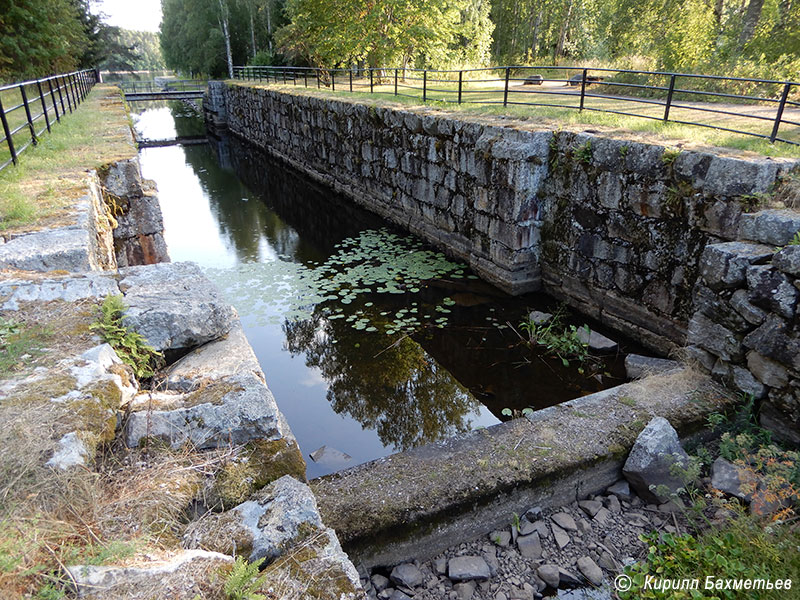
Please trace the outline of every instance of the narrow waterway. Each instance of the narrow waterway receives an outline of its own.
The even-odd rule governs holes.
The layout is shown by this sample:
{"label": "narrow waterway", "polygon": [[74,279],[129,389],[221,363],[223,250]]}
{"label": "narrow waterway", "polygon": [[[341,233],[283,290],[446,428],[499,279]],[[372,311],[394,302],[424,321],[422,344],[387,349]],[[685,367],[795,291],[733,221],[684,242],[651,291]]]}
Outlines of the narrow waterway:
{"label": "narrow waterway", "polygon": [[[513,298],[476,278],[465,265],[451,260],[415,238],[236,139],[212,139],[208,145],[147,148],[140,151],[143,175],[157,183],[164,218],[165,235],[172,261],[196,261],[237,309],[266,378],[307,459],[309,479],[454,434],[491,425],[527,408],[539,409],[620,383],[621,354],[579,362],[534,352],[520,339],[526,334],[519,326],[532,309],[556,311],[557,305],[542,294]],[[183,102],[149,103],[132,106],[138,136],[154,140],[204,133],[197,109]],[[565,315],[565,324],[583,324]]]}

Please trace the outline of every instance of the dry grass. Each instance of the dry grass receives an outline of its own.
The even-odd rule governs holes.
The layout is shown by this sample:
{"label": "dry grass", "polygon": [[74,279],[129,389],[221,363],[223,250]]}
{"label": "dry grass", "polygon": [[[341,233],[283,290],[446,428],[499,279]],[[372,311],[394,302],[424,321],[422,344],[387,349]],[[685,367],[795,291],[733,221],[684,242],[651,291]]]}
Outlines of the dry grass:
{"label": "dry grass", "polygon": [[30,149],[21,156],[19,166],[6,168],[0,174],[0,230],[10,233],[68,224],[73,220],[74,201],[87,193],[86,171],[117,160],[128,159],[136,155],[125,105],[117,87],[98,84],[75,112],[64,117],[61,123],[53,127],[52,133],[44,136],[38,146]]}

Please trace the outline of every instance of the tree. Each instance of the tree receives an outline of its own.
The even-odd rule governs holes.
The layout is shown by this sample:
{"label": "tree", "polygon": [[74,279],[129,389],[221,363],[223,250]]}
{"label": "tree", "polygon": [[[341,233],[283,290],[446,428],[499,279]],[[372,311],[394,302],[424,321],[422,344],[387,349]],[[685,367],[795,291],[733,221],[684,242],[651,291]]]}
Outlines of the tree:
{"label": "tree", "polygon": [[276,41],[283,52],[295,60],[322,67],[330,67],[355,64],[363,62],[372,67],[414,64],[418,66],[440,66],[468,55],[485,60],[491,38],[492,24],[488,17],[488,4],[483,0],[430,0],[424,3],[405,0],[286,0],[285,13],[290,22],[276,33]]}
{"label": "tree", "polygon": [[81,6],[69,0],[0,0],[0,78],[6,79],[43,76],[51,73],[69,71],[81,66],[85,48],[90,43],[82,22]]}

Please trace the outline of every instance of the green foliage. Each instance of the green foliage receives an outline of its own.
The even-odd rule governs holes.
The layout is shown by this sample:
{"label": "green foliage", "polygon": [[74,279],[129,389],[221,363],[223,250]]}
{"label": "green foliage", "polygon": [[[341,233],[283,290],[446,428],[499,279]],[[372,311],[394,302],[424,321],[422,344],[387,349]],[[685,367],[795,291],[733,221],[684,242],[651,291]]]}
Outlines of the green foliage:
{"label": "green foliage", "polygon": [[433,0],[424,3],[401,0],[367,3],[350,0],[287,0],[285,10],[290,23],[276,33],[276,41],[283,52],[294,60],[321,67],[346,66],[362,62],[371,67],[395,66],[442,67],[468,64],[486,64],[493,26],[489,18],[489,2],[485,0]]}
{"label": "green foliage", "polygon": [[226,600],[262,600],[266,597],[262,594],[257,593],[266,581],[266,575],[259,575],[260,566],[264,562],[263,558],[250,564],[243,556],[237,557],[233,567],[224,584],[224,592]]}
{"label": "green foliage", "polygon": [[582,163],[587,165],[591,163],[592,155],[591,141],[587,139],[586,143],[581,146],[573,151],[573,156],[575,160]]}
{"label": "green foliage", "polygon": [[150,32],[129,30],[116,27],[107,27],[104,33],[105,47],[105,55],[99,68],[115,71],[142,70],[163,70],[166,66],[163,58],[158,34]]}
{"label": "green foliage", "polygon": [[661,158],[661,162],[665,165],[669,166],[673,165],[675,161],[681,153],[681,150],[677,148],[666,148],[662,154]]}
{"label": "green foliage", "polygon": [[[715,590],[710,593],[702,589],[705,575],[711,575],[728,579],[790,579],[800,571],[800,554],[796,551],[800,540],[800,531],[790,526],[763,528],[757,520],[744,514],[740,514],[722,529],[710,529],[696,537],[688,534],[678,535],[654,532],[640,537],[649,547],[647,559],[626,568],[625,573],[633,579],[630,591],[618,593],[622,600],[661,598],[667,597],[672,600],[702,598],[742,598],[742,592],[733,590]],[[647,575],[663,580],[700,579],[700,590],[672,590],[665,592],[655,589],[642,589]],[[749,590],[746,597],[756,599],[773,597],[774,592]]]}
{"label": "green foliage", "polygon": [[796,245],[800,245],[800,231],[797,231],[787,245],[791,245],[792,246]]}
{"label": "green foliage", "polygon": [[123,324],[123,314],[126,308],[121,295],[108,295],[100,307],[100,315],[98,320],[89,327],[93,330],[98,331],[103,340],[112,346],[121,360],[132,368],[137,379],[142,379],[152,377],[162,355],[147,344],[143,337]]}
{"label": "green foliage", "polygon": [[[536,323],[530,320],[523,321],[520,325],[520,329],[528,335],[527,343],[532,346],[541,346],[550,354],[559,358],[564,366],[569,366],[569,360],[576,360],[580,363],[584,363],[588,357],[588,345],[582,341],[579,333],[580,329],[574,325],[564,326],[562,322],[564,315],[564,308],[559,308],[547,323]],[[588,336],[589,330],[588,325],[582,328]]]}

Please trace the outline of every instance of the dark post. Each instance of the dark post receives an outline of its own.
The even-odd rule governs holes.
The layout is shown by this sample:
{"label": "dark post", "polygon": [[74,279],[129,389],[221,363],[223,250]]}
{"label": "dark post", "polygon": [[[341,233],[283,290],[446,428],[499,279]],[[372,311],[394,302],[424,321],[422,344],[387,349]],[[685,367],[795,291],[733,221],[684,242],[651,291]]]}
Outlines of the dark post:
{"label": "dark post", "polygon": [[791,84],[787,82],[784,87],[779,105],[774,124],[772,133],[770,137],[770,142],[774,143],[777,137],[782,119],[783,114],[790,90]]}
{"label": "dark post", "polygon": [[332,91],[335,91],[335,70],[331,70],[330,72],[331,80],[331,85]]}
{"label": "dark post", "polygon": [[18,164],[17,156],[11,135],[10,130],[4,109],[2,104],[2,100],[0,98],[0,120],[2,120],[2,124],[7,143],[13,164]]}
{"label": "dark post", "polygon": [[507,106],[508,94],[509,85],[510,69],[509,67],[506,67],[505,72],[505,82],[504,89],[503,106],[505,107]]}
{"label": "dark post", "polygon": [[318,69],[314,72],[316,72],[317,86],[319,90],[320,88],[320,73]]}
{"label": "dark post", "polygon": [[307,70],[305,70],[303,71],[304,77],[304,87],[308,87],[307,74]]}
{"label": "dark post", "polygon": [[584,107],[585,94],[585,90],[587,79],[587,75],[588,69],[583,69],[582,75],[581,86],[581,90],[580,103],[579,110],[582,111]]}
{"label": "dark post", "polygon": [[282,74],[283,84],[286,84],[286,72],[285,68],[282,68]]}
{"label": "dark post", "polygon": [[49,91],[53,105],[54,110],[57,122],[60,122],[60,117],[58,108],[58,104],[53,90],[52,82],[52,78],[48,78],[48,85]]}
{"label": "dark post", "polygon": [[423,70],[423,102],[426,102],[427,98],[427,70]]}
{"label": "dark post", "polygon": [[352,94],[353,89],[353,85],[352,68],[352,64],[351,67],[349,70],[349,90]]}
{"label": "dark post", "polygon": [[668,121],[674,90],[676,78],[676,74],[671,74],[667,97],[666,101],[665,110],[663,121]]}
{"label": "dark post", "polygon": [[50,132],[51,128],[48,114],[43,91],[42,89],[41,82],[37,79],[37,85],[39,93],[42,109],[46,124],[47,131]]}
{"label": "dark post", "polygon": [[[68,86],[67,87],[65,78],[62,75],[62,81],[60,86],[59,84],[59,95],[61,99],[62,105],[62,113],[66,114],[63,104],[63,97],[65,95],[67,99],[67,105],[71,114],[73,110],[70,99]],[[61,90],[63,86],[64,90],[63,96],[61,91]]]}
{"label": "dark post", "polygon": [[397,96],[398,94],[398,69],[395,69],[394,78],[394,95]]}
{"label": "dark post", "polygon": [[462,104],[462,95],[463,75],[463,71],[459,71],[458,90],[458,104]]}
{"label": "dark post", "polygon": [[369,68],[370,80],[370,93],[372,94],[374,89],[374,85],[373,74],[372,68]]}
{"label": "dark post", "polygon": [[78,104],[75,93],[74,74],[67,75],[67,80],[69,85],[68,90],[72,97],[72,103],[73,109],[77,109]]}
{"label": "dark post", "polygon": [[32,142],[34,145],[38,144],[38,141],[35,130],[26,93],[24,87],[24,85],[20,85],[19,87],[22,98],[27,120]]}

